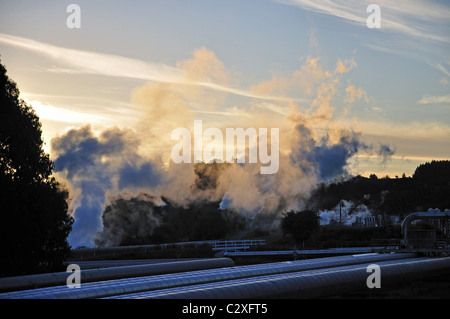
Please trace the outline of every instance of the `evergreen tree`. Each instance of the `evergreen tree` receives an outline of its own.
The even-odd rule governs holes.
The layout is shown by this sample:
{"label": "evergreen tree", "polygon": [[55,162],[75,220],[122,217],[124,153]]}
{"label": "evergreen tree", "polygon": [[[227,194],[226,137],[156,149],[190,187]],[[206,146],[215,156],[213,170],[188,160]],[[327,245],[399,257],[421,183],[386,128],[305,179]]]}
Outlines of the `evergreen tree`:
{"label": "evergreen tree", "polygon": [[301,212],[290,211],[283,214],[283,218],[281,222],[281,228],[284,234],[291,234],[297,244],[302,244],[307,240],[311,238],[319,229],[319,218],[316,212],[309,210],[299,211]]}
{"label": "evergreen tree", "polygon": [[67,191],[63,190],[52,175],[53,164],[48,155],[43,150],[41,123],[32,108],[19,98],[19,90],[16,84],[7,76],[5,67],[0,62],[0,244],[2,255],[2,261],[0,265],[0,276],[17,275],[57,269],[61,266],[70,249],[67,238],[72,226],[73,220],[67,213]]}

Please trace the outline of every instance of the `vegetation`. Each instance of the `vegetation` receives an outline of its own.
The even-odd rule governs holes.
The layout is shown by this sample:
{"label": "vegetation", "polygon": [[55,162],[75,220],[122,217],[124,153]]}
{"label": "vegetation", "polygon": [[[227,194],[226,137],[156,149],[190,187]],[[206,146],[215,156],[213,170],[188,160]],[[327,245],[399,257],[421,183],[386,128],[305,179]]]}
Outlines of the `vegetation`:
{"label": "vegetation", "polygon": [[[0,240],[2,259],[0,265],[0,276],[27,274],[60,269],[70,250],[67,237],[72,228],[73,220],[67,213],[68,207],[67,201],[68,193],[52,176],[53,164],[48,155],[43,150],[41,123],[32,108],[19,98],[19,88],[6,74],[6,70],[0,61]],[[280,228],[281,235],[268,243],[274,247],[301,246],[320,248],[369,245],[372,238],[399,238],[399,227],[389,225],[379,228],[319,227],[318,211],[336,207],[342,199],[365,205],[375,214],[396,215],[403,217],[414,211],[425,211],[431,208],[450,209],[450,160],[426,162],[418,167],[412,177],[387,177],[379,178],[373,174],[368,178],[358,176],[330,184],[319,185],[306,203],[306,210],[300,212],[290,211],[283,215]],[[243,232],[246,223],[244,218],[239,212],[219,209],[220,203],[208,201],[194,202],[186,206],[176,205],[163,198],[166,205],[156,205],[153,198],[118,199],[108,204],[102,216],[104,228],[95,242],[100,246],[115,245],[119,246],[230,238],[235,234]],[[195,165],[195,186],[200,192],[216,188],[218,177],[225,166],[215,163],[207,165]],[[187,250],[179,252],[173,247],[174,251],[153,252],[154,256],[186,255]],[[256,236],[273,237],[271,231],[255,230],[248,235]],[[202,247],[200,255],[212,254],[210,247]]]}
{"label": "vegetation", "polygon": [[0,276],[15,275],[57,269],[61,266],[69,251],[67,237],[71,229],[73,220],[67,213],[67,191],[63,190],[52,175],[53,164],[43,149],[43,142],[41,136],[41,123],[31,107],[19,98],[19,90],[14,82],[7,76],[5,67],[0,62],[0,215],[1,219],[0,228],[0,244],[2,255],[2,261],[0,265]]}
{"label": "vegetation", "polygon": [[194,258],[212,258],[216,252],[212,250],[211,245],[205,244],[198,245],[190,244],[181,247],[174,245],[163,246],[157,245],[153,247],[133,246],[113,251],[107,248],[83,249],[75,249],[71,251],[67,261],[88,260],[104,260],[113,259],[117,260],[124,259],[171,259]]}
{"label": "vegetation", "polygon": [[244,229],[245,225],[245,220],[243,216],[236,212],[231,210],[220,210],[218,202],[201,202],[191,204],[186,207],[177,206],[169,203],[164,209],[163,216],[163,223],[161,227],[155,231],[154,240],[160,242],[168,242],[191,241],[215,239],[224,239],[233,234]]}
{"label": "vegetation", "polygon": [[167,243],[216,239],[224,239],[244,229],[245,225],[245,218],[240,214],[231,210],[220,210],[218,202],[195,202],[186,207],[173,204],[167,199],[163,199],[167,204],[163,206],[154,204],[152,196],[141,194],[139,196],[129,199],[118,199],[112,202],[106,207],[102,216],[104,226],[102,232],[98,234],[96,242],[97,246],[120,246]]}
{"label": "vegetation", "polygon": [[[307,204],[307,210],[299,212],[291,211],[284,214],[280,224],[280,236],[265,230],[258,229],[246,234],[246,238],[265,238],[272,249],[291,249],[295,244],[299,247],[322,248],[371,245],[371,239],[400,238],[400,226],[387,223],[384,227],[371,228],[320,226],[317,214],[319,210],[335,208],[343,199],[367,206],[372,212],[387,215],[394,214],[403,217],[412,212],[437,207],[443,209],[450,207],[449,199],[446,194],[450,194],[448,175],[450,161],[434,161],[419,166],[412,177],[391,178],[372,175],[368,178],[357,176],[344,181],[326,185],[319,185]],[[229,238],[245,229],[245,220],[238,212],[227,210],[220,210],[218,202],[195,202],[185,207],[176,205],[163,198],[167,205],[163,206],[156,206],[151,198],[134,198],[114,201],[107,206],[103,215],[104,233],[109,231],[118,242],[111,245],[133,245]],[[210,187],[211,182],[207,177],[212,174],[205,171],[203,167],[197,167],[197,174],[201,177],[198,182],[205,187]],[[115,211],[120,211],[122,215],[113,217]],[[105,246],[105,242],[98,241],[99,246]],[[145,229],[144,234],[138,229]],[[118,234],[124,234],[120,239]]]}
{"label": "vegetation", "polygon": [[356,204],[365,204],[374,214],[391,215],[398,215],[402,218],[415,211],[426,211],[430,208],[443,210],[450,207],[450,160],[434,161],[419,165],[411,178],[405,176],[393,178],[386,177],[380,178],[373,174],[368,178],[360,176],[353,177],[347,180],[330,184],[323,184],[318,186],[309,199],[307,205],[308,210],[304,212],[290,212],[285,214],[281,222],[281,227],[285,235],[291,236],[291,245],[305,242],[309,247],[322,248],[360,246],[369,246],[372,239],[400,238],[400,226],[387,224],[382,227],[362,228],[322,226],[317,229],[313,222],[313,216],[320,210],[333,209],[343,200],[349,200]]}
{"label": "vegetation", "polygon": [[316,212],[309,210],[298,212],[292,211],[285,213],[281,223],[281,228],[284,234],[288,234],[292,235],[296,243],[297,244],[301,244],[304,246],[306,240],[309,240],[314,234],[318,232],[319,228],[319,218]]}
{"label": "vegetation", "polygon": [[380,178],[373,174],[368,178],[360,176],[353,177],[345,181],[328,184],[323,184],[319,186],[308,200],[307,207],[312,210],[332,209],[342,200],[348,200],[366,205],[372,212],[376,214],[399,215],[403,217],[414,211],[426,211],[430,208],[436,208],[443,210],[450,207],[450,161],[445,160],[441,161],[434,161],[419,165],[411,178],[405,176],[393,178],[386,177]]}

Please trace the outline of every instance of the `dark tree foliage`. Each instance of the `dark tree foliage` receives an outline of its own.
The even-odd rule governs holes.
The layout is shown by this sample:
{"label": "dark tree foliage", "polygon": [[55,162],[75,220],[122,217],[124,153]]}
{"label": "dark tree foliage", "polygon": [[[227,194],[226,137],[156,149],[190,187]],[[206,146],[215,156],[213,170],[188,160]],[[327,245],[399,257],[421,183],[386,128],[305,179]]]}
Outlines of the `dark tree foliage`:
{"label": "dark tree foliage", "polygon": [[281,222],[281,228],[284,234],[288,234],[292,235],[294,239],[297,244],[301,244],[305,241],[311,238],[319,229],[319,218],[316,212],[309,210],[306,210],[298,212],[292,211],[283,214],[283,218]]}
{"label": "dark tree foliage", "polygon": [[162,206],[155,204],[155,197],[144,193],[132,198],[118,198],[106,206],[102,216],[103,230],[97,234],[96,245],[101,246],[117,246],[169,243],[185,241],[192,241],[218,239],[223,239],[245,228],[245,220],[242,215],[232,210],[220,210],[220,203],[205,201],[193,202],[185,207],[174,204],[166,198],[162,198],[166,204]]}
{"label": "dark tree foliage", "polygon": [[417,167],[413,176],[414,180],[419,183],[428,184],[432,184],[445,186],[450,183],[450,160],[443,160],[441,161],[435,161],[429,162],[422,164]]}
{"label": "dark tree foliage", "polygon": [[67,191],[62,190],[52,174],[53,164],[48,155],[43,150],[43,142],[41,136],[41,125],[38,117],[34,112],[32,108],[19,98],[19,90],[14,82],[7,76],[5,67],[0,63],[0,219],[0,240],[2,259],[0,266],[0,276],[19,275],[56,269],[61,266],[70,249],[67,240],[73,221],[67,213]]}
{"label": "dark tree foliage", "polygon": [[154,242],[168,242],[191,241],[218,239],[223,239],[232,234],[244,229],[245,225],[245,220],[241,214],[231,210],[222,210],[218,207],[220,203],[206,201],[194,202],[186,207],[179,206],[171,203],[166,199],[167,205],[163,210],[163,224],[155,230],[154,236]]}
{"label": "dark tree foliage", "polygon": [[441,210],[450,209],[450,161],[446,160],[434,161],[419,165],[416,169],[412,177],[405,176],[393,178],[386,177],[378,178],[373,174],[368,178],[357,176],[344,181],[326,185],[324,184],[319,186],[308,200],[307,207],[314,210],[331,209],[337,206],[341,200],[348,200],[352,201],[356,204],[360,203],[366,205],[372,212],[381,214],[405,216],[416,211],[426,211],[430,208],[437,208]]}

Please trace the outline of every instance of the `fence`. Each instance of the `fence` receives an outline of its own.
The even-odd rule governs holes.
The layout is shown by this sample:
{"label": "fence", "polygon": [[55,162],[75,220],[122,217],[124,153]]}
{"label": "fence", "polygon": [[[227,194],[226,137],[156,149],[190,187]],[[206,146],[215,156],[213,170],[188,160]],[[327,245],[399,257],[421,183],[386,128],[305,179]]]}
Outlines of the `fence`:
{"label": "fence", "polygon": [[214,241],[210,242],[214,251],[226,251],[224,252],[233,251],[243,250],[245,251],[248,249],[252,247],[265,246],[266,244],[265,240],[260,239],[258,240],[241,240],[219,241]]}
{"label": "fence", "polygon": [[450,253],[450,241],[447,239],[435,239],[431,240],[426,238],[425,239],[419,238],[413,238],[403,242],[399,239],[373,239],[371,242],[371,252],[409,252],[432,253],[436,253],[438,254],[443,253],[447,255]]}
{"label": "fence", "polygon": [[178,248],[182,249],[186,247],[197,247],[201,245],[211,245],[213,251],[231,251],[246,250],[252,247],[262,246],[266,245],[265,240],[256,239],[258,240],[235,240],[223,241],[219,240],[207,241],[196,241],[173,243],[126,246],[107,247],[87,248],[75,249],[71,251],[72,258],[83,260],[84,258],[103,257],[118,257],[124,254],[142,252],[147,253],[147,251],[158,250],[162,250],[170,248]]}
{"label": "fence", "polygon": [[371,242],[371,248],[372,252],[395,252],[399,251],[400,247],[400,239],[372,239]]}

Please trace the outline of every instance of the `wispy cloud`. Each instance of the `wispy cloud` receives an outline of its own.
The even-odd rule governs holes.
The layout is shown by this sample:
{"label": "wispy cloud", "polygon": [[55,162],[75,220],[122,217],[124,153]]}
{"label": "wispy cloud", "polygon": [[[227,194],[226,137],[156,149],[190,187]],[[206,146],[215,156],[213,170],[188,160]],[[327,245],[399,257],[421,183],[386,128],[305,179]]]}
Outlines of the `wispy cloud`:
{"label": "wispy cloud", "polygon": [[[70,49],[55,46],[29,39],[0,33],[0,42],[9,45],[21,48],[39,53],[56,60],[64,64],[64,68],[58,69],[59,72],[72,73],[76,72],[81,73],[96,74],[108,76],[136,78],[134,79],[150,80],[168,82],[178,81],[183,75],[180,70],[158,63],[150,63],[114,55]],[[53,66],[52,71],[58,71]]]}
{"label": "wispy cloud", "polygon": [[362,1],[358,0],[279,0],[278,2],[297,6],[303,9],[322,14],[338,17],[349,23],[360,25],[362,27],[366,27],[366,20],[369,14],[366,11],[367,6],[372,3],[378,4],[381,9],[381,26],[383,31],[395,32],[404,36],[436,41],[441,43],[450,44],[449,25],[450,8],[435,1],[407,0],[399,0],[395,1],[383,0],[379,0],[375,2],[371,0]]}
{"label": "wispy cloud", "polygon": [[91,113],[91,114],[74,111],[67,108],[56,107],[56,106],[49,104],[43,103],[37,100],[28,100],[24,100],[33,107],[39,116],[40,119],[73,124],[93,123],[97,124],[100,123],[104,123],[107,121],[112,121],[109,117],[98,114]]}
{"label": "wispy cloud", "polygon": [[286,100],[289,98],[256,94],[249,91],[230,87],[210,82],[200,81],[188,81],[183,70],[160,63],[153,63],[115,55],[78,50],[64,48],[21,37],[0,33],[0,42],[5,44],[42,54],[61,63],[61,67],[52,66],[47,71],[63,73],[82,73],[116,77],[129,78],[141,80],[199,86],[213,90],[251,98],[270,100]]}
{"label": "wispy cloud", "polygon": [[426,95],[421,98],[418,102],[420,104],[440,104],[444,103],[446,104],[450,104],[450,94],[443,96],[434,96]]}
{"label": "wispy cloud", "polygon": [[[444,66],[444,63],[436,63],[436,64],[428,62],[428,64],[440,71],[447,76],[449,76],[450,78],[450,69],[449,71],[448,67]],[[450,63],[446,63],[449,64],[450,64]]]}

